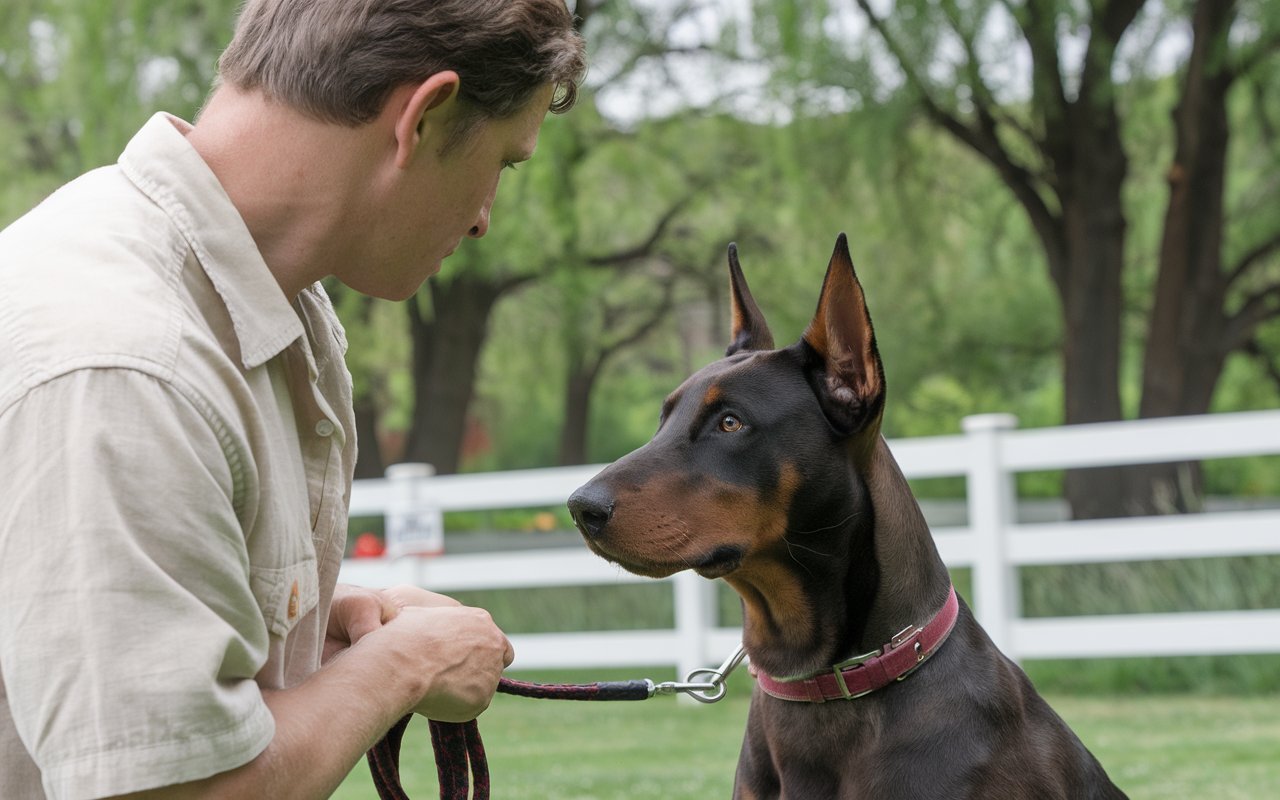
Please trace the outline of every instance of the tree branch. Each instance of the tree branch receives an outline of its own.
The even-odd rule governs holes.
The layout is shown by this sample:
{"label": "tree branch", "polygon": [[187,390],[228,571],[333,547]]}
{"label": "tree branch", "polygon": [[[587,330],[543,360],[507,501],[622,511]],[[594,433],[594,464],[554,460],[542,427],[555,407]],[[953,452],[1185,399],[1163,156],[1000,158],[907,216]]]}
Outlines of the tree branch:
{"label": "tree branch", "polygon": [[1229,71],[1232,76],[1243,76],[1250,72],[1268,57],[1280,50],[1280,31],[1273,31],[1272,35],[1262,37],[1249,49],[1241,54],[1229,67]]}
{"label": "tree branch", "polygon": [[981,62],[974,46],[975,32],[965,25],[954,0],[945,0],[941,5],[943,12],[952,30],[960,40],[966,59],[965,65],[972,96],[976,105],[988,109],[998,106],[992,93],[981,76]]}
{"label": "tree branch", "polygon": [[1280,318],[1280,283],[1274,283],[1250,295],[1238,311],[1227,320],[1226,340],[1230,349],[1237,349],[1244,346],[1260,325],[1271,320]]}
{"label": "tree branch", "polygon": [[[974,44],[977,34],[974,30],[966,27],[954,0],[946,0],[942,4],[943,11],[952,29],[961,41],[966,57],[966,70],[977,120],[986,140],[999,142],[999,126],[1005,126],[1017,132],[1034,148],[1042,150],[1044,143],[1033,132],[1018,121],[995,99],[994,95],[981,76],[982,64]],[[1023,165],[1029,180],[1034,176],[1044,181],[1046,176]],[[1053,60],[1056,67],[1056,55]]]}
{"label": "tree branch", "polygon": [[[1002,180],[1025,210],[1035,231],[1044,244],[1048,253],[1061,252],[1063,245],[1060,221],[1046,203],[1035,186],[1033,171],[1016,161],[1000,141],[996,131],[994,115],[981,103],[976,103],[979,126],[971,126],[939,104],[932,95],[926,83],[910,64],[902,48],[888,29],[885,21],[874,13],[868,0],[855,0],[863,13],[901,68],[910,86],[917,92],[926,114],[933,122],[984,158],[996,169]],[[1060,281],[1062,265],[1056,265],[1051,256],[1049,267],[1055,279]],[[1042,147],[1033,137],[1032,143]]]}
{"label": "tree branch", "polygon": [[[1145,3],[1145,0],[1112,0],[1094,15],[1093,23],[1090,27],[1091,34],[1085,50],[1081,75],[1078,102],[1098,96],[1097,87],[1110,85],[1112,81],[1112,69],[1118,43]],[[1102,92],[1103,97],[1110,97],[1110,92]]]}
{"label": "tree branch", "polygon": [[1004,7],[1019,26],[1031,52],[1033,73],[1032,78],[1033,102],[1051,120],[1064,118],[1068,105],[1059,58],[1056,34],[1056,13],[1042,13],[1046,10],[1040,3],[1032,3],[1017,9],[1007,0],[1001,0]]}
{"label": "tree branch", "polygon": [[641,242],[633,246],[610,253],[586,257],[585,264],[595,267],[617,266],[649,257],[655,250],[671,223],[681,214],[702,186],[696,184],[692,190],[669,208],[655,223],[648,236]]}
{"label": "tree branch", "polygon": [[1241,351],[1257,360],[1266,374],[1280,390],[1280,364],[1267,352],[1256,337],[1252,337],[1241,346]]}
{"label": "tree branch", "polygon": [[1258,263],[1280,249],[1280,230],[1277,230],[1268,238],[1259,243],[1242,255],[1231,270],[1225,284],[1229,287],[1235,284],[1241,279]]}
{"label": "tree branch", "polygon": [[661,299],[646,318],[631,331],[612,343],[602,347],[597,359],[597,368],[615,354],[642,340],[652,332],[666,318],[674,303],[674,293],[675,281],[673,277],[663,282],[663,294]]}
{"label": "tree branch", "polygon": [[1113,45],[1118,42],[1124,33],[1132,23],[1145,4],[1146,0],[1113,0],[1104,7],[1100,16],[1099,24],[1109,43]]}

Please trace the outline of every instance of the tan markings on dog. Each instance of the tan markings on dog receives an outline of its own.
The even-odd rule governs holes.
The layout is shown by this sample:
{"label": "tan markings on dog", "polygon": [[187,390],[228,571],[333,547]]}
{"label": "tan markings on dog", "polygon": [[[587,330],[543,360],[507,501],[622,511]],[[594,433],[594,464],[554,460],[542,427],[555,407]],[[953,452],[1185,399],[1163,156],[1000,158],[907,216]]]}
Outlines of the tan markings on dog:
{"label": "tan markings on dog", "polygon": [[712,384],[706,391],[703,397],[702,403],[704,407],[711,407],[719,401],[723,395],[722,389],[719,384]]}
{"label": "tan markings on dog", "polygon": [[[690,567],[699,559],[722,545],[746,544],[734,538],[736,531],[717,520],[716,509],[710,508],[707,499],[690,489],[687,476],[676,473],[668,473],[654,478],[630,491],[619,491],[611,523],[614,534],[610,543],[613,554],[643,566],[668,567],[667,573]],[[714,504],[720,509],[733,506],[733,499],[726,495]]]}
{"label": "tan markings on dog", "polygon": [[793,463],[785,462],[781,464],[779,480],[772,494],[756,509],[761,526],[756,536],[755,544],[740,568],[724,578],[744,599],[746,637],[763,644],[764,639],[780,639],[787,642],[804,641],[811,635],[812,613],[786,541],[788,512],[801,481],[799,472]]}
{"label": "tan markings on dog", "polygon": [[746,327],[747,321],[742,309],[736,301],[731,306],[731,334],[735,337]]}
{"label": "tan markings on dog", "polygon": [[787,511],[800,480],[794,465],[783,464],[778,485],[764,498],[748,487],[707,479],[693,489],[689,477],[677,472],[656,477],[632,491],[619,491],[611,526],[616,533],[611,543],[615,555],[652,567],[667,566],[677,569],[691,566],[719,547],[729,546],[741,548],[746,562],[767,551],[778,549],[786,531]]}

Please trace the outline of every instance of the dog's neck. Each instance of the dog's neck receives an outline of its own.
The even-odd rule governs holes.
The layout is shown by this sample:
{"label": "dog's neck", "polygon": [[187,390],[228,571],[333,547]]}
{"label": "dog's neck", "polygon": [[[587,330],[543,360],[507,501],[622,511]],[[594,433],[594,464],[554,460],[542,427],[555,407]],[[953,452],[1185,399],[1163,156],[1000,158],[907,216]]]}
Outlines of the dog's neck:
{"label": "dog's neck", "polygon": [[879,648],[908,625],[926,623],[944,603],[951,581],[909,485],[876,430],[870,436],[851,446],[850,455],[862,482],[839,494],[843,500],[821,509],[820,516],[796,521],[796,535],[821,534],[797,542],[791,534],[770,565],[745,568],[725,579],[742,596],[744,609],[744,643],[755,667],[778,678],[814,673],[844,659]]}
{"label": "dog's neck", "polygon": [[883,644],[909,624],[925,624],[945,602],[951,582],[948,571],[938,552],[932,535],[911,489],[883,439],[878,437],[867,468],[864,473],[875,518],[873,530],[873,552],[882,578],[867,610],[862,642],[868,650]]}

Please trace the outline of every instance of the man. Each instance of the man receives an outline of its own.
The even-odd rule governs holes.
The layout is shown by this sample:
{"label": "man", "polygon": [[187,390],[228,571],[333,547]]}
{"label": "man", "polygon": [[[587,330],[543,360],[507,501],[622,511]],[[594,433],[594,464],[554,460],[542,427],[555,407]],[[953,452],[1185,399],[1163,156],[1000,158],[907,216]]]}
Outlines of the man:
{"label": "man", "polygon": [[531,157],[545,112],[567,110],[584,69],[583,45],[561,0],[249,0],[219,65],[220,79],[195,125],[158,114],[134,137],[118,162],[69,183],[0,236],[0,797],[326,797],[392,722],[411,710],[445,721],[470,720],[488,705],[512,647],[485,613],[411,586],[381,592],[334,586],[343,550],[355,443],[344,335],[317,280],[331,275],[369,296],[409,297],[464,237],[483,237],[502,168]]}

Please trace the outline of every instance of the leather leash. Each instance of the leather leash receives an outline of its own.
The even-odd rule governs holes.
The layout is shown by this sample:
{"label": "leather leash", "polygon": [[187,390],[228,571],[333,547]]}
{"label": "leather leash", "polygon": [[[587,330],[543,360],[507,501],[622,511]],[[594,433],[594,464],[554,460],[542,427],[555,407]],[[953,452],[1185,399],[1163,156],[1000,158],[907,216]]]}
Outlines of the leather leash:
{"label": "leather leash", "polygon": [[[584,684],[539,684],[500,678],[497,692],[532,698],[589,701],[639,701],[663,694],[684,693],[703,703],[713,703],[725,696],[727,676],[744,660],[746,650],[741,645],[716,669],[705,668],[692,671],[683,683],[673,681],[658,683],[648,679]],[[488,800],[490,789],[487,761],[476,721],[452,723],[429,720],[429,724],[439,783],[441,800]],[[404,732],[413,714],[402,717],[367,754],[372,779],[381,800],[410,800],[400,781],[399,758]]]}
{"label": "leather leash", "polygon": [[[487,760],[476,721],[453,723],[428,720],[437,769],[441,800],[489,800],[490,788]],[[648,680],[597,683],[581,685],[557,685],[528,683],[502,678],[497,689],[499,693],[538,698],[587,701],[630,701],[647,699],[659,692],[661,687]],[[399,756],[404,733],[411,718],[412,713],[400,719],[366,755],[375,787],[381,800],[410,800],[400,783]]]}

